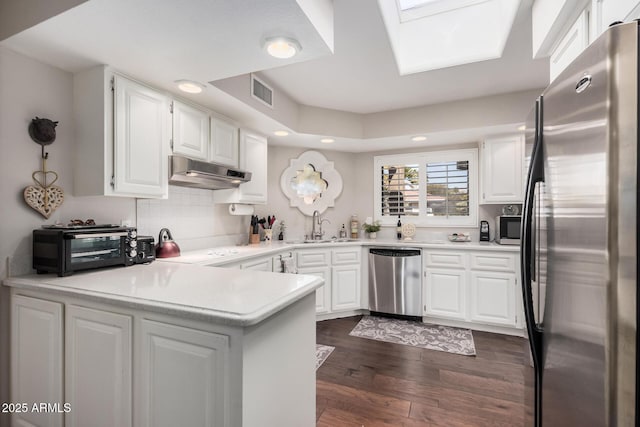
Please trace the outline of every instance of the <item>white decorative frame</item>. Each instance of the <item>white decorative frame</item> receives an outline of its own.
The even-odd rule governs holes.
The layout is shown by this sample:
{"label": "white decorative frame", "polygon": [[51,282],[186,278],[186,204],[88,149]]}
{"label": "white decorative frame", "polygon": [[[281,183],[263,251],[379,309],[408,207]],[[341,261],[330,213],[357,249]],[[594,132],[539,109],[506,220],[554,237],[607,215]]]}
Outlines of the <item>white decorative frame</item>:
{"label": "white decorative frame", "polygon": [[[328,160],[319,152],[311,150],[303,153],[296,159],[291,159],[289,167],[283,171],[280,181],[281,188],[283,192],[289,199],[291,207],[296,207],[304,214],[311,217],[316,209],[321,214],[328,208],[334,206],[335,199],[339,197],[343,188],[343,184],[341,176],[334,168],[334,163]],[[327,190],[311,204],[305,204],[303,200],[294,190],[291,186],[291,181],[296,175],[297,171],[303,170],[307,164],[312,164],[316,171],[321,173],[323,179],[327,181],[328,185]]]}

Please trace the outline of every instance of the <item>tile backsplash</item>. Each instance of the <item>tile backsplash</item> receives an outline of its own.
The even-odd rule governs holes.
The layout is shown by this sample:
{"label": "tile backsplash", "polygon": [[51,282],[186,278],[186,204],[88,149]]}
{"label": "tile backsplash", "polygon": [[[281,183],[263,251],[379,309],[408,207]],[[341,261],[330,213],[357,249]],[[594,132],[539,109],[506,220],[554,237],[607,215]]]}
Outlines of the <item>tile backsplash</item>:
{"label": "tile backsplash", "polygon": [[157,240],[159,232],[162,228],[168,228],[175,240],[183,251],[201,249],[214,246],[240,244],[246,243],[248,236],[249,216],[231,216],[228,211],[229,204],[213,204],[213,192],[209,190],[174,186],[169,186],[169,199],[138,199],[136,204],[137,227],[139,235],[151,235]]}

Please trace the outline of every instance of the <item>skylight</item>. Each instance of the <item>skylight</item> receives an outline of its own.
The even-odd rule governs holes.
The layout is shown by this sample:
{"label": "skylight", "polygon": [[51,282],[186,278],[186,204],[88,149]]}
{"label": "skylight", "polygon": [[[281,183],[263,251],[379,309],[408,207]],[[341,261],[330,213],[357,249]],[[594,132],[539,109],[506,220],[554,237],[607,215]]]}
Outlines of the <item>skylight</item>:
{"label": "skylight", "polygon": [[398,9],[400,13],[400,21],[403,22],[450,11],[474,5],[475,4],[485,2],[490,0],[397,0]]}
{"label": "skylight", "polygon": [[377,0],[381,12],[400,75],[404,75],[487,60],[501,57],[521,0]]}

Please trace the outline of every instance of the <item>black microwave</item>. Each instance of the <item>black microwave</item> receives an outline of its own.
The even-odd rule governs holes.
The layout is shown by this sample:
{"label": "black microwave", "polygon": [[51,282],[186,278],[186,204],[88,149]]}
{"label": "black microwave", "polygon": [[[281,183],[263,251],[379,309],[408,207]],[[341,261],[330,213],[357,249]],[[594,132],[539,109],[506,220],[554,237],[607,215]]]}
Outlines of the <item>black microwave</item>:
{"label": "black microwave", "polygon": [[495,241],[500,244],[507,245],[520,245],[520,237],[522,217],[519,215],[504,215],[496,217],[496,222]]}
{"label": "black microwave", "polygon": [[38,274],[55,273],[59,276],[67,276],[76,271],[113,266],[127,266],[139,263],[137,247],[137,234],[135,228],[112,225],[97,225],[93,226],[71,226],[67,227],[47,226],[33,231],[33,267]]}

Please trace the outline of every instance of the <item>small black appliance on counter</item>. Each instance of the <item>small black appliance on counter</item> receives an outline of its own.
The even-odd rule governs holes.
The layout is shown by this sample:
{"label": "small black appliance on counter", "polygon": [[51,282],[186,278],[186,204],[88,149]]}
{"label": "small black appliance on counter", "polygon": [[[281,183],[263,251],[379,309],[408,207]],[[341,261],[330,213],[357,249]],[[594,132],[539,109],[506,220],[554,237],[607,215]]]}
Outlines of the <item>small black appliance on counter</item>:
{"label": "small black appliance on counter", "polygon": [[490,234],[489,225],[488,221],[484,220],[483,219],[480,223],[480,235],[479,240],[482,241],[490,241]]}
{"label": "small black appliance on counter", "polygon": [[155,240],[153,236],[137,236],[137,256],[135,262],[137,264],[143,264],[152,262],[156,259],[155,252]]}
{"label": "small black appliance on counter", "polygon": [[76,271],[121,265],[128,266],[138,263],[137,233],[135,228],[106,224],[108,225],[44,226],[40,229],[33,230],[33,267],[39,274],[50,273],[55,273],[62,277],[69,275]]}

